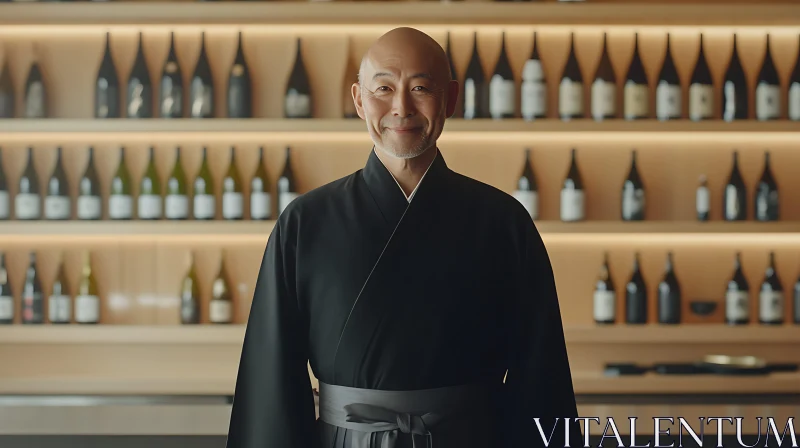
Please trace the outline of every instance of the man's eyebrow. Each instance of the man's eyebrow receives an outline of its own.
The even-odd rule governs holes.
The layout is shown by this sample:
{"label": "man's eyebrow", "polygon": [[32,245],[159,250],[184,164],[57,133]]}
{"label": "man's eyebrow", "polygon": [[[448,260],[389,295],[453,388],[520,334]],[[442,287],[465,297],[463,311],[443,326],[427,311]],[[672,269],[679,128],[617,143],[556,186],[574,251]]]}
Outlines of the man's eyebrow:
{"label": "man's eyebrow", "polygon": [[[373,75],[372,79],[375,80],[382,77],[393,78],[394,80],[395,76],[393,73],[385,72],[378,72]],[[413,79],[421,78],[431,80],[434,78],[428,73],[423,73],[417,73],[411,76],[412,80]]]}

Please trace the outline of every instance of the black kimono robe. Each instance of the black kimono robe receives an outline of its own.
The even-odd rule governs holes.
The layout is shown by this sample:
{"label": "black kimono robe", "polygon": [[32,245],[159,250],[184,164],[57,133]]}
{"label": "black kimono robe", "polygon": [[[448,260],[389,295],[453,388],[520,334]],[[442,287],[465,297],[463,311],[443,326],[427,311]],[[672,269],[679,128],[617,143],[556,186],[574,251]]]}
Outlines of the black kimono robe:
{"label": "black kimono robe", "polygon": [[338,440],[325,448],[345,448],[346,431],[316,420],[313,394],[307,368],[308,361],[316,377],[324,383],[351,387],[390,390],[428,389],[489,380],[501,383],[496,406],[482,431],[492,433],[491,447],[514,448],[545,446],[533,417],[540,417],[543,433],[552,446],[564,446],[565,418],[571,418],[570,446],[582,446],[580,425],[573,420],[578,417],[552,268],[542,239],[522,204],[505,192],[450,170],[439,152],[410,202],[373,150],[364,169],[311,191],[294,200],[280,216],[268,240],[255,290],[240,362],[226,448],[318,448],[321,438]]}

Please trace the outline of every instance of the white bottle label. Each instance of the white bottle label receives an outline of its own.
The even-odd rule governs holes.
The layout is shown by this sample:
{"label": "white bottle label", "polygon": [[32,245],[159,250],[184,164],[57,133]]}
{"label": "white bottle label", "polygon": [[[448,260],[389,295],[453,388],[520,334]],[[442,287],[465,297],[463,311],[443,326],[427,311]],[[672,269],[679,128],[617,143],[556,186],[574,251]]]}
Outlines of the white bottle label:
{"label": "white bottle label", "polygon": [[112,219],[131,219],[133,215],[133,198],[129,195],[111,195],[109,198],[109,217]]}
{"label": "white bottle label", "polygon": [[477,111],[476,112],[475,96],[476,92],[474,80],[471,78],[465,79],[464,96],[464,119],[474,119]]}
{"label": "white bottle label", "polygon": [[644,190],[639,188],[623,188],[622,207],[622,213],[623,217],[628,218],[643,211],[645,206],[645,199]]}
{"label": "white bottle label", "polygon": [[0,219],[8,219],[10,216],[10,208],[9,195],[8,191],[0,191]]}
{"label": "white bottle label", "polygon": [[726,121],[731,121],[735,119],[736,105],[736,93],[735,84],[731,81],[726,81],[723,87],[723,102],[722,119]]}
{"label": "white bottle label", "polygon": [[779,118],[780,113],[780,87],[776,85],[771,85],[761,82],[756,89],[756,118],[759,120],[766,120]]}
{"label": "white bottle label", "polygon": [[698,213],[708,213],[710,206],[710,196],[708,188],[702,186],[697,188],[696,195],[696,209]]}
{"label": "white bottle label", "polygon": [[138,196],[138,214],[140,219],[157,219],[161,217],[162,202],[161,197],[157,195],[148,194]]}
{"label": "white bottle label", "polygon": [[57,220],[69,219],[71,213],[70,198],[65,196],[46,196],[44,201],[45,217],[46,219]]}
{"label": "white bottle label", "polygon": [[513,114],[515,109],[515,86],[513,80],[506,80],[500,74],[495,74],[491,79],[489,88],[490,92],[489,103],[489,107],[492,118],[499,119],[505,114]]}
{"label": "white bottle label", "polygon": [[91,219],[101,219],[101,198],[98,196],[79,196],[77,199],[77,218],[86,220]]}
{"label": "white bottle label", "polygon": [[736,188],[732,185],[727,185],[726,188],[724,197],[726,206],[725,209],[725,219],[732,220],[736,218],[739,213],[739,204],[737,192]]}
{"label": "white bottle label", "polygon": [[610,321],[615,319],[616,313],[616,295],[614,291],[598,290],[594,290],[594,319],[597,321]]}
{"label": "white bottle label", "polygon": [[14,305],[13,297],[7,296],[0,296],[0,320],[8,320],[13,319],[13,315]]}
{"label": "white bottle label", "polygon": [[69,322],[71,319],[71,301],[69,296],[63,295],[51,295],[48,300],[49,318],[50,322]]}
{"label": "white bottle label", "polygon": [[279,194],[279,203],[280,207],[279,214],[282,213],[289,204],[300,195],[298,193],[288,192],[284,192]]}
{"label": "white bottle label", "polygon": [[524,64],[522,73],[521,96],[521,114],[523,119],[531,120],[537,117],[542,117],[546,115],[546,111],[547,95],[543,69],[540,61],[529,59]]}
{"label": "white bottle label", "polygon": [[250,209],[251,219],[268,219],[271,213],[271,198],[269,193],[261,192],[252,192],[250,200]]}
{"label": "white bottle label", "polygon": [[209,306],[209,318],[212,323],[229,323],[232,319],[232,311],[231,302],[227,300],[211,300]]}
{"label": "white bottle label", "polygon": [[596,120],[601,120],[605,118],[610,118],[615,115],[616,93],[616,85],[612,83],[598,79],[592,84],[591,93],[591,105],[590,105],[592,117]]}
{"label": "white bottle label", "polygon": [[561,204],[560,213],[562,221],[578,221],[584,219],[584,193],[582,190],[566,189],[561,189]]}
{"label": "white bottle label", "polygon": [[743,291],[727,291],[726,294],[726,309],[725,307],[726,320],[731,321],[747,320],[749,317],[749,297],[747,292]]}
{"label": "white bottle label", "polygon": [[689,118],[694,121],[711,118],[713,113],[713,87],[710,85],[706,85],[695,83],[690,86],[689,93]]}
{"label": "white bottle label", "polygon": [[767,322],[774,322],[783,320],[784,308],[783,292],[773,291],[761,291],[760,294],[759,306],[760,320]]}
{"label": "white bottle label", "polygon": [[788,116],[790,120],[796,121],[800,121],[800,82],[793,82],[789,89],[788,96]]}
{"label": "white bottle label", "polygon": [[681,114],[681,108],[682,104],[681,99],[681,89],[679,85],[670,85],[665,81],[661,81],[656,88],[656,115],[658,119],[663,120],[680,118]]}
{"label": "white bottle label", "polygon": [[93,323],[99,321],[100,302],[98,296],[80,295],[75,298],[75,321],[79,323]]}
{"label": "white bottle label", "polygon": [[224,219],[235,219],[243,217],[243,197],[242,193],[230,192],[224,192],[222,199],[222,214]]}
{"label": "white bottle label", "polygon": [[187,195],[179,195],[171,194],[166,196],[165,201],[165,217],[169,219],[187,219],[189,216],[189,201]]}
{"label": "white bottle label", "polygon": [[522,190],[515,190],[512,194],[524,207],[533,220],[538,219],[538,194],[536,191]]}
{"label": "white bottle label", "polygon": [[287,115],[289,118],[294,117],[304,117],[310,115],[310,104],[311,106],[310,96],[306,94],[300,94],[294,89],[290,89],[287,93],[285,99],[285,106]]}
{"label": "white bottle label", "polygon": [[626,119],[634,119],[647,117],[649,110],[649,90],[647,85],[636,84],[629,80],[624,87],[624,114]]}
{"label": "white bottle label", "polygon": [[576,83],[567,78],[563,78],[559,86],[559,116],[583,116],[583,87],[582,83]]}
{"label": "white bottle label", "polygon": [[205,194],[199,194],[194,196],[193,207],[194,205],[194,215],[195,219],[213,219],[215,216],[215,198],[213,195]]}
{"label": "white bottle label", "polygon": [[15,198],[15,211],[18,219],[38,219],[41,214],[41,210],[40,199],[38,195],[26,193],[24,194],[17,194]]}

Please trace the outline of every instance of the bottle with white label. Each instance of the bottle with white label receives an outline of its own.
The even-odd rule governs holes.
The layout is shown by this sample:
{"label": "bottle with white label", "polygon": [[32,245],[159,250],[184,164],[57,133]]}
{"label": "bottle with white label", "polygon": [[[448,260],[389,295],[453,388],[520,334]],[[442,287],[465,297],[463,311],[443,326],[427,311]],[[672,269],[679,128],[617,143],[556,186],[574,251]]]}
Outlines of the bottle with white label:
{"label": "bottle with white label", "polygon": [[667,35],[665,58],[658,79],[656,90],[656,118],[662,121],[680,119],[682,115],[682,94],[681,85],[672,54],[670,43],[670,34]]}
{"label": "bottle with white label", "polygon": [[11,324],[14,322],[15,310],[14,298],[8,280],[8,275],[6,267],[5,256],[5,252],[0,252],[0,324]]}
{"label": "bottle with white label", "polygon": [[607,36],[604,32],[603,39],[603,49],[600,61],[591,88],[590,108],[592,117],[597,121],[614,118],[616,115],[616,77],[609,58],[607,43]]}
{"label": "bottle with white label", "polygon": [[648,299],[647,288],[640,266],[640,255],[637,251],[634,255],[633,267],[631,276],[625,287],[625,298],[626,324],[646,324],[648,319]]}
{"label": "bottle with white label", "polygon": [[138,218],[144,220],[155,220],[160,219],[162,214],[161,185],[157,171],[154,158],[154,149],[151,145],[148,150],[149,154],[149,159],[147,167],[140,183],[140,187],[138,199]]}
{"label": "bottle with white label", "polygon": [[312,118],[312,93],[308,76],[302,56],[301,40],[298,36],[296,40],[296,51],[294,64],[289,79],[286,90],[284,104],[284,114],[286,118]]}
{"label": "bottle with white label", "polygon": [[597,324],[614,324],[616,320],[617,297],[615,287],[611,276],[607,251],[604,255],[603,263],[597,280],[595,286],[593,301],[594,319]]}
{"label": "bottle with white label", "polygon": [[170,44],[169,51],[162,70],[159,93],[158,108],[160,112],[159,117],[164,119],[179,118],[184,117],[184,106],[183,101],[184,97],[183,80],[182,71],[176,54],[175,45],[174,32],[170,32]]}
{"label": "bottle with white label", "polygon": [[250,183],[250,220],[266,220],[271,218],[272,214],[272,202],[270,194],[268,190],[269,183],[264,162],[264,150],[262,145],[258,150],[258,158],[257,167]]}
{"label": "bottle with white label", "polygon": [[748,87],[744,70],[739,57],[737,41],[737,35],[733,36],[733,47],[729,65],[725,73],[722,89],[722,120],[729,122],[748,118],[749,108]]}
{"label": "bottle with white label", "polygon": [[2,151],[0,148],[0,220],[6,220],[10,218],[10,197],[7,180],[4,167],[2,160]]}
{"label": "bottle with white label", "polygon": [[547,107],[547,94],[546,81],[543,66],[539,55],[536,31],[533,34],[533,48],[530,56],[525,62],[522,69],[521,96],[521,114],[523,119],[528,121],[546,117]]}
{"label": "bottle with white label", "polygon": [[189,218],[189,201],[186,178],[181,161],[180,155],[181,151],[177,146],[174,165],[166,184],[165,203],[164,212],[166,219],[175,220],[185,220]]}
{"label": "bottle with white label", "polygon": [[699,180],[699,185],[696,191],[696,215],[698,221],[708,221],[710,212],[710,195],[707,183],[707,177],[704,175],[700,175]]}
{"label": "bottle with white label", "polygon": [[657,287],[657,319],[660,324],[678,324],[681,322],[682,296],[680,285],[674,270],[674,262],[672,252],[668,252],[664,277]]}
{"label": "bottle with white label", "polygon": [[143,36],[140,31],[138,39],[138,48],[136,58],[128,78],[126,98],[126,116],[131,119],[154,118],[153,95],[153,87],[148,66],[144,52]]}
{"label": "bottle with white label", "polygon": [[100,183],[94,163],[93,155],[94,151],[92,147],[88,147],[88,159],[86,168],[79,182],[76,212],[77,219],[82,220],[100,220],[102,217],[102,204]]}
{"label": "bottle with white label", "polygon": [[626,120],[632,120],[648,118],[650,109],[649,104],[649,89],[647,76],[640,56],[640,52],[638,44],[638,33],[635,33],[635,40],[633,57],[629,67],[625,81],[624,90],[623,113]]}
{"label": "bottle with white label", "polygon": [[228,275],[225,268],[224,257],[224,251],[219,272],[212,284],[212,296],[209,305],[209,322],[217,324],[230,324],[233,320],[233,304],[232,289],[230,286]]}
{"label": "bottle with white label", "polygon": [[228,170],[222,181],[222,218],[228,220],[239,220],[243,219],[244,211],[244,207],[243,188],[240,175],[235,160],[235,152],[233,146],[230,149],[230,160]]}
{"label": "bottle with white label", "polygon": [[126,164],[124,147],[120,147],[120,157],[118,166],[114,176],[111,181],[111,185],[108,204],[109,210],[109,218],[113,220],[129,220],[133,218],[133,201],[130,174]]}
{"label": "bottle with white label", "polygon": [[794,121],[800,121],[800,47],[799,45],[795,66],[788,80],[788,119]]}
{"label": "bottle with white label", "polygon": [[23,117],[28,118],[37,119],[48,118],[49,113],[47,105],[47,91],[39,61],[39,54],[38,45],[34,44],[33,49],[33,60],[26,80],[24,93],[23,106]]}
{"label": "bottle with white label", "polygon": [[213,180],[207,158],[207,150],[204,146],[202,149],[202,160],[199,172],[193,183],[193,211],[194,219],[199,220],[213,220],[216,216],[216,204]]}
{"label": "bottle with white label", "polygon": [[770,46],[770,36],[766,35],[766,48],[763,63],[757,79],[755,93],[755,113],[757,120],[762,121],[779,119],[781,111],[781,97],[780,82],[777,71],[772,58]]}
{"label": "bottle with white label", "polygon": [[228,118],[252,118],[253,104],[252,85],[249,66],[244,55],[242,31],[239,31],[237,48],[237,52],[229,73],[228,81],[227,100],[227,112]]}
{"label": "bottle with white label", "polygon": [[771,221],[778,221],[780,216],[779,209],[779,192],[777,184],[771,170],[770,155],[770,151],[765,151],[764,160],[764,167],[755,192],[755,219],[762,222]]}
{"label": "bottle with white label", "polygon": [[44,299],[39,273],[37,267],[37,260],[36,253],[32,251],[29,257],[29,262],[22,290],[21,301],[21,322],[24,324],[43,324],[45,320]]}
{"label": "bottle with white label", "polygon": [[518,178],[516,187],[512,194],[524,207],[533,220],[538,219],[538,188],[531,161],[531,149],[526,147],[524,165],[520,177]]}
{"label": "bottle with white label", "polygon": [[201,321],[201,302],[199,288],[199,282],[196,273],[194,258],[194,254],[190,251],[189,256],[189,269],[186,275],[181,282],[180,297],[180,312],[181,324],[199,324]]}
{"label": "bottle with white label", "polygon": [[723,219],[727,221],[742,221],[746,220],[747,205],[746,194],[746,187],[739,169],[738,158],[738,151],[734,151],[733,156],[733,164],[729,178],[726,184],[723,194]]}
{"label": "bottle with white label", "polygon": [[777,273],[776,268],[774,252],[769,252],[769,261],[761,287],[759,297],[759,320],[762,325],[780,325],[784,323],[785,306],[784,301],[784,291]]}
{"label": "bottle with white label", "polygon": [[83,263],[81,276],[77,293],[75,299],[75,322],[81,324],[99,324],[101,315],[101,307],[100,298],[95,277],[92,270],[90,255],[89,251],[85,251],[83,255]]}
{"label": "bottle with white label", "polygon": [[494,119],[513,118],[515,114],[515,109],[516,94],[514,77],[511,68],[506,51],[506,42],[505,31],[502,34],[501,52],[489,85],[489,106],[491,117]]}
{"label": "bottle with white label", "polygon": [[583,103],[583,78],[575,52],[574,33],[571,33],[570,42],[570,52],[560,81],[559,90],[559,115],[562,120],[568,120],[581,118],[584,116]]}
{"label": "bottle with white label", "polygon": [[571,152],[571,161],[569,170],[563,183],[561,192],[560,215],[561,220],[565,222],[583,221],[585,217],[585,205],[583,185],[576,158],[576,149],[573,148]]}
{"label": "bottle with white label", "polygon": [[645,218],[645,189],[637,167],[637,152],[633,149],[631,157],[631,165],[628,175],[623,184],[621,205],[621,217],[623,221],[643,221]]}
{"label": "bottle with white label", "polygon": [[464,100],[463,105],[463,119],[490,118],[489,105],[489,85],[487,85],[477,42],[477,32],[473,32],[473,47],[472,54],[465,73],[463,96]]}
{"label": "bottle with white label", "polygon": [[750,323],[750,302],[749,295],[750,293],[749,284],[743,272],[741,257],[741,253],[737,252],[735,257],[734,270],[734,274],[727,284],[725,299],[725,320],[728,325],[745,325]]}
{"label": "bottle with white label", "polygon": [[72,319],[72,300],[69,294],[64,267],[63,261],[59,263],[58,274],[52,285],[51,293],[48,299],[48,320],[53,324],[69,324]]}
{"label": "bottle with white label", "polygon": [[278,198],[278,215],[280,215],[291,202],[299,196],[296,184],[294,173],[291,164],[291,151],[290,147],[286,147],[285,163],[284,168],[280,176],[277,181],[277,186],[276,190]]}
{"label": "bottle with white label", "polygon": [[205,32],[201,32],[201,48],[195,68],[190,81],[189,98],[189,114],[190,118],[215,118],[215,110],[213,73],[210,66],[206,50],[206,45]]}
{"label": "bottle with white label", "polygon": [[18,182],[18,188],[14,203],[15,215],[18,220],[36,220],[41,219],[41,201],[39,181],[33,159],[33,151],[31,147],[27,147],[27,161],[26,166]]}
{"label": "bottle with white label", "polygon": [[694,121],[706,120],[712,118],[713,112],[713,85],[710,70],[705,55],[703,44],[703,37],[701,33],[700,38],[700,48],[696,64],[691,78],[689,90],[689,118]]}
{"label": "bottle with white label", "polygon": [[50,220],[67,220],[71,218],[71,203],[68,183],[62,160],[62,148],[58,147],[56,151],[56,161],[55,166],[46,186],[46,195],[44,199],[44,211],[45,219]]}

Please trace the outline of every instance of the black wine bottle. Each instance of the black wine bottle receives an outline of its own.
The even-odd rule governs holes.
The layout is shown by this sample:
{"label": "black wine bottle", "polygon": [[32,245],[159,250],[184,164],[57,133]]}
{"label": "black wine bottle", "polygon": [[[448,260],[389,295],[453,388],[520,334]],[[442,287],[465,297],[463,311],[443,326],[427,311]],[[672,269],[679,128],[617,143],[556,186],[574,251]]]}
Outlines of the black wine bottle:
{"label": "black wine bottle", "polygon": [[647,323],[648,314],[647,289],[644,278],[641,272],[639,254],[635,253],[632,274],[626,285],[626,323],[631,324],[643,324]]}
{"label": "black wine bottle", "polygon": [[768,325],[779,325],[784,323],[784,294],[780,279],[777,273],[774,252],[770,252],[768,266],[766,270],[764,279],[761,286],[759,297],[759,320],[761,324]]}
{"label": "black wine bottle", "polygon": [[577,163],[576,149],[573,148],[571,152],[571,163],[566,177],[563,183],[561,193],[560,216],[562,221],[568,222],[581,221],[585,218],[585,197],[581,175]]}
{"label": "black wine bottle", "polygon": [[581,118],[584,116],[583,101],[583,79],[575,51],[574,33],[571,33],[570,40],[570,52],[560,81],[558,102],[559,106],[559,115],[562,120],[568,120]]}
{"label": "black wine bottle", "polygon": [[663,64],[660,72],[656,89],[656,118],[663,121],[682,118],[682,101],[681,84],[672,55],[670,41],[670,35],[667,34],[666,50]]}
{"label": "black wine bottle", "polygon": [[597,324],[614,324],[616,321],[616,290],[611,276],[608,257],[608,253],[606,251],[598,278],[595,284],[595,288],[593,296],[593,303],[594,319]]}
{"label": "black wine bottle", "polygon": [[699,184],[696,193],[696,215],[698,221],[708,221],[710,212],[710,194],[707,183],[707,179],[705,175],[701,175],[699,178]]}
{"label": "black wine bottle", "polygon": [[764,59],[757,80],[755,94],[755,113],[756,119],[762,121],[779,119],[781,111],[781,100],[780,81],[778,75],[771,53],[770,42],[770,35],[766,36],[766,47]]}
{"label": "black wine bottle", "polygon": [[775,221],[779,220],[779,196],[777,184],[771,170],[770,157],[770,152],[765,150],[764,161],[764,168],[760,179],[756,187],[754,203],[755,203],[755,219],[759,221]]}
{"label": "black wine bottle", "polygon": [[12,324],[15,316],[15,311],[14,296],[11,290],[6,267],[6,257],[4,252],[0,252],[0,324]]}
{"label": "black wine bottle", "polygon": [[346,119],[354,119],[359,118],[354,102],[352,94],[352,90],[353,84],[358,82],[359,65],[352,51],[353,46],[351,38],[348,48],[347,62],[345,72],[343,79],[342,92],[342,116]]}
{"label": "black wine bottle", "polygon": [[700,38],[700,48],[696,64],[691,78],[689,90],[689,118],[694,121],[706,120],[712,118],[713,112],[713,87],[712,80],[703,45],[703,37],[701,33]]}
{"label": "black wine bottle", "polygon": [[104,55],[97,76],[95,88],[95,118],[121,118],[119,80],[111,52],[110,45],[110,34],[108,31],[106,35]]}
{"label": "black wine bottle", "polygon": [[738,251],[735,256],[734,269],[734,274],[727,284],[725,299],[725,320],[728,325],[742,325],[749,324],[750,320],[749,310],[750,306],[749,292],[750,294],[749,284],[743,272],[741,255]]}
{"label": "black wine bottle", "polygon": [[71,208],[70,191],[65,171],[62,160],[62,148],[58,147],[56,151],[56,162],[53,170],[46,187],[46,195],[44,201],[44,211],[45,219],[50,220],[67,220],[71,218]]}
{"label": "black wine bottle", "polygon": [[672,251],[667,254],[666,268],[664,276],[658,286],[658,321],[662,324],[679,324],[681,320],[682,295],[680,285],[674,270],[674,263]]}
{"label": "black wine bottle", "polygon": [[490,116],[494,119],[513,118],[515,114],[515,109],[516,91],[514,78],[508,58],[506,50],[506,39],[504,31],[501,38],[501,51],[493,74],[489,84],[489,104]]}
{"label": "black wine bottle", "polygon": [[634,149],[632,152],[630,169],[628,175],[623,184],[621,206],[622,221],[641,221],[645,219],[645,188],[638,170],[637,163],[637,153]]}
{"label": "black wine bottle", "polygon": [[285,162],[283,170],[277,181],[278,212],[279,216],[291,202],[299,196],[297,188],[293,169],[291,163],[291,148],[287,146],[285,156]]}
{"label": "black wine bottle", "polygon": [[746,213],[747,209],[746,198],[746,187],[739,169],[738,158],[738,151],[734,151],[733,156],[733,166],[723,194],[723,218],[727,221],[741,221],[746,220]]}
{"label": "black wine bottle", "polygon": [[800,45],[798,48],[798,54],[796,58],[795,66],[788,80],[788,119],[795,121],[800,121]]}
{"label": "black wine bottle", "polygon": [[542,63],[539,55],[537,34],[534,32],[531,54],[524,64],[522,72],[521,95],[521,112],[522,118],[528,121],[546,117],[547,109],[547,95],[546,80]]}
{"label": "black wine bottle", "polygon": [[284,114],[286,118],[312,118],[312,94],[309,80],[302,55],[301,39],[297,37],[296,44],[296,52],[294,64],[290,75],[285,94],[284,109]]}
{"label": "black wine bottle", "polygon": [[512,194],[524,207],[533,220],[538,219],[538,189],[535,175],[532,168],[531,153],[531,149],[526,147],[524,165],[521,174],[517,181],[515,189]]}
{"label": "black wine bottle", "polygon": [[23,285],[21,299],[21,320],[23,324],[44,324],[44,300],[40,278],[40,275],[37,268],[37,258],[35,252],[31,252],[29,258],[29,263]]}
{"label": "black wine bottle", "polygon": [[153,95],[152,84],[149,71],[143,49],[143,36],[140,31],[139,35],[137,55],[128,81],[126,100],[126,109],[128,118],[153,118]]}
{"label": "black wine bottle", "polygon": [[34,44],[33,51],[33,61],[26,79],[23,116],[26,118],[40,119],[49,117],[49,113],[47,105],[47,90],[45,86],[44,79],[38,59],[38,48]]}
{"label": "black wine bottle", "polygon": [[242,33],[240,30],[238,37],[238,46],[236,55],[230,71],[228,83],[228,103],[227,105],[229,118],[252,118],[252,88],[249,68],[244,55]]}
{"label": "black wine bottle", "polygon": [[722,91],[722,119],[729,122],[735,120],[744,119],[748,119],[748,88],[746,80],[746,76],[738,54],[737,36],[734,34],[732,52],[730,62],[725,74]]}
{"label": "black wine bottle", "polygon": [[473,48],[471,57],[465,74],[463,94],[464,99],[463,108],[464,106],[463,119],[477,119],[490,117],[489,108],[489,87],[486,82],[483,66],[478,48],[477,37],[477,32],[473,32]]}
{"label": "black wine bottle", "polygon": [[2,150],[0,150],[0,220],[6,220],[10,218],[10,196],[7,179],[4,167],[4,163],[2,161]]}
{"label": "black wine bottle", "polygon": [[94,164],[93,147],[88,147],[88,159],[85,171],[79,182],[76,212],[77,219],[82,220],[100,220],[102,217],[102,208],[101,189],[97,172]]}
{"label": "black wine bottle", "polygon": [[0,68],[0,119],[15,118],[15,97],[13,82],[11,77],[9,59],[7,52],[3,59],[3,64]]}
{"label": "black wine bottle", "polygon": [[272,202],[270,193],[268,187],[269,183],[265,166],[263,146],[259,146],[257,167],[250,183],[250,216],[252,220],[264,220],[269,219],[272,215]]}
{"label": "black wine bottle", "polygon": [[215,118],[214,89],[213,77],[206,51],[206,46],[205,31],[201,35],[201,47],[197,62],[190,82],[189,103],[190,104],[189,113],[190,118]]}
{"label": "black wine bottle", "polygon": [[633,57],[629,67],[625,82],[624,89],[623,113],[626,120],[643,119],[649,117],[649,89],[647,76],[640,56],[640,52],[638,42],[638,33],[635,33],[635,40]]}
{"label": "black wine bottle", "polygon": [[608,52],[607,39],[607,34],[603,33],[603,48],[600,60],[591,89],[591,116],[597,121],[614,118],[616,115],[616,105],[617,101],[616,88],[616,77],[610,59]]}
{"label": "black wine bottle", "polygon": [[15,215],[18,220],[37,220],[41,218],[41,203],[39,179],[34,164],[32,147],[27,147],[27,161],[26,166],[18,182],[18,188],[14,203]]}
{"label": "black wine bottle", "polygon": [[159,98],[160,117],[167,119],[184,117],[184,106],[183,81],[181,69],[177,58],[175,46],[174,33],[170,33],[170,45],[169,52],[164,64],[162,71]]}

